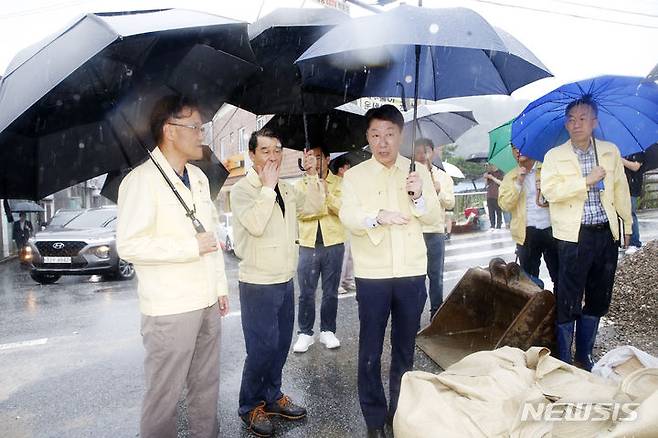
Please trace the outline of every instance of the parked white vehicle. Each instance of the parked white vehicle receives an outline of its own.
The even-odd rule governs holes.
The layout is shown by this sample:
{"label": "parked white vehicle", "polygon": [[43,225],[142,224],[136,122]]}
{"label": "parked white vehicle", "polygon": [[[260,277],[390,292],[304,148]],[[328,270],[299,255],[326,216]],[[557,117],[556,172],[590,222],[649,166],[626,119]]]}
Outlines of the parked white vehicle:
{"label": "parked white vehicle", "polygon": [[219,225],[217,231],[217,238],[219,242],[221,247],[225,251],[230,252],[234,251],[233,242],[232,213],[222,213],[219,217]]}

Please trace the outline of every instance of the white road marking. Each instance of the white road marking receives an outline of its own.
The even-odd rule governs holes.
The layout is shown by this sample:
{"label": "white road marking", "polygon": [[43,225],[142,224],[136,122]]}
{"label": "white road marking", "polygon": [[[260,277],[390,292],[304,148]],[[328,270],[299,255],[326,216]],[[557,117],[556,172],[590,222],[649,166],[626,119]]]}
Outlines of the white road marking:
{"label": "white road marking", "polygon": [[502,248],[486,251],[474,252],[445,257],[445,263],[454,262],[459,262],[467,260],[471,260],[483,258],[488,258],[494,256],[513,256],[516,248],[513,246],[511,247]]}
{"label": "white road marking", "polygon": [[41,338],[32,340],[16,342],[12,343],[0,344],[0,350],[6,350],[23,347],[42,345],[46,344],[49,338]]}
{"label": "white road marking", "polygon": [[447,243],[445,249],[446,251],[466,248],[475,247],[481,247],[498,243],[510,243],[514,241],[509,237],[497,239],[489,240],[480,240],[474,239],[474,241],[468,243],[464,243],[452,244]]}

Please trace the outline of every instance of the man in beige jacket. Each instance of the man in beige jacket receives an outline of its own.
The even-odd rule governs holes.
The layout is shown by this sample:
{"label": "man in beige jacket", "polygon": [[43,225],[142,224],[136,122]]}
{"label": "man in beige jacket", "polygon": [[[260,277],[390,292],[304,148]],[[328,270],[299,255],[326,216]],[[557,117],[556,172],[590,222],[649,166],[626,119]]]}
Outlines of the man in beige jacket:
{"label": "man in beige jacket", "polygon": [[429,281],[430,318],[432,318],[443,302],[443,278],[445,255],[445,210],[454,208],[455,203],[453,179],[444,171],[432,164],[432,158],[434,154],[434,142],[427,137],[416,140],[415,160],[428,168],[438,200],[438,215],[434,223],[427,225],[423,225],[423,235],[427,250],[428,267],[427,274]]}
{"label": "man in beige jacket", "polygon": [[570,136],[569,141],[550,150],[545,156],[541,177],[541,189],[549,203],[553,235],[557,240],[559,263],[559,285],[556,295],[556,334],[558,346],[558,358],[570,364],[572,360],[571,348],[574,337],[574,325],[576,339],[575,360],[588,371],[593,367],[592,354],[600,318],[607,313],[611,300],[618,257],[617,241],[623,238],[626,244],[630,238],[630,227],[626,227],[627,235],[622,236],[617,217],[629,226],[632,222],[630,196],[619,150],[614,144],[596,139],[592,135],[597,123],[597,105],[592,99],[585,98],[572,101],[566,108],[566,128]]}
{"label": "man in beige jacket", "polygon": [[[146,354],[144,362],[146,393],[143,401],[140,436],[144,438],[177,437],[176,409],[184,387],[188,388],[186,400],[191,437],[215,438],[218,432],[219,351],[220,317],[228,312],[228,292],[222,253],[217,251],[218,246],[214,234],[209,232],[197,234],[184,209],[153,163],[149,160],[133,170],[120,184],[118,200],[117,250],[121,258],[133,263],[137,274],[140,309],[142,314],[141,331]],[[153,155],[188,206],[195,211],[197,217],[206,229],[216,229],[219,218],[210,197],[208,181],[203,171],[187,162],[202,158],[203,125],[196,104],[177,96],[169,96],[157,102],[151,117],[151,131],[156,144]]]}
{"label": "man in beige jacket", "polygon": [[233,186],[230,197],[234,220],[235,252],[239,259],[239,286],[242,324],[247,355],[244,365],[239,400],[239,414],[247,429],[259,436],[270,436],[274,429],[269,417],[276,416],[291,420],[303,419],[306,415],[306,409],[293,403],[281,390],[282,370],[287,358],[293,334],[294,316],[294,289],[293,278],[298,261],[297,214],[316,214],[322,210],[325,200],[324,190],[317,175],[315,156],[309,150],[304,157],[306,191],[302,193],[278,177],[283,154],[281,141],[271,130],[262,129],[253,133],[249,141],[249,152],[253,165],[245,177]]}
{"label": "man in beige jacket", "polygon": [[[439,202],[427,168],[420,165],[410,174],[410,160],[399,154],[404,120],[399,110],[390,104],[366,112],[367,127],[366,137],[373,153],[372,158],[348,170],[343,180],[343,196],[339,217],[351,234],[359,316],[358,395],[370,437],[384,437],[384,423],[391,422],[396,410],[402,375],[413,367],[415,340],[427,295],[425,284],[427,269],[426,247],[423,239],[422,226],[434,224],[439,214]],[[384,337],[390,316],[391,332],[390,398],[387,402],[381,378],[381,359]]]}

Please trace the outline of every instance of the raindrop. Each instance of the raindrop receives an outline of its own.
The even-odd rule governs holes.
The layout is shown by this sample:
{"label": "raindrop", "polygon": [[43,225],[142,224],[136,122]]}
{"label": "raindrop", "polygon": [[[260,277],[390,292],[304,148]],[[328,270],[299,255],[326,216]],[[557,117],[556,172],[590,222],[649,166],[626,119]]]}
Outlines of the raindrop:
{"label": "raindrop", "polygon": [[60,99],[59,98],[56,102],[56,106],[61,107],[63,104],[62,100]]}
{"label": "raindrop", "polygon": [[468,37],[469,35],[469,37],[472,36],[472,32],[471,31],[467,31],[466,33]]}
{"label": "raindrop", "polygon": [[78,146],[80,150],[81,149],[84,149],[85,147],[85,146],[84,142],[79,142]]}
{"label": "raindrop", "polygon": [[438,24],[434,23],[432,23],[429,28],[430,33],[435,34],[438,32],[439,28]]}
{"label": "raindrop", "polygon": [[125,74],[127,77],[131,77],[133,73],[133,70],[129,68],[126,68]]}
{"label": "raindrop", "polygon": [[408,84],[412,83],[413,79],[411,75],[406,75],[404,81]]}
{"label": "raindrop", "polygon": [[80,96],[80,95],[76,93],[76,94],[73,95],[73,99],[77,102],[79,102],[81,97]]}

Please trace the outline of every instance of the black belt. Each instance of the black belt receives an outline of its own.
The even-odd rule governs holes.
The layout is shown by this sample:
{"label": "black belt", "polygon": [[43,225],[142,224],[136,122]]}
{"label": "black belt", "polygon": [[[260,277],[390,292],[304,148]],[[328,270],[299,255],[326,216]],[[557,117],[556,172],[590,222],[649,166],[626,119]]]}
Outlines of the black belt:
{"label": "black belt", "polygon": [[595,224],[581,224],[581,229],[591,230],[592,231],[604,231],[609,229],[609,222],[603,222],[605,223]]}

